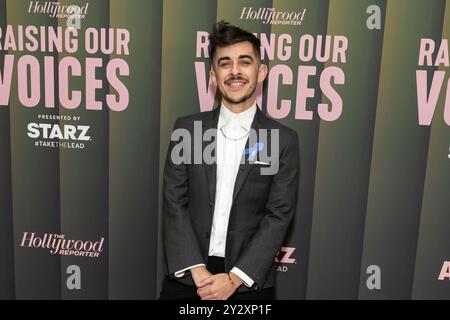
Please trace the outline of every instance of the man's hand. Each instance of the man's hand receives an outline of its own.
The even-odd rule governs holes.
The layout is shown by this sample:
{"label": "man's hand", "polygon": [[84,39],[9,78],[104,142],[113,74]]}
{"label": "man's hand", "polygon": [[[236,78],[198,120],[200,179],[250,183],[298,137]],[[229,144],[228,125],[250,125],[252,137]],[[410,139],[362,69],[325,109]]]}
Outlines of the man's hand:
{"label": "man's hand", "polygon": [[200,283],[205,280],[212,276],[213,275],[209,272],[205,266],[199,266],[201,267],[197,267],[193,268],[190,270],[192,278],[197,288],[201,288]]}
{"label": "man's hand", "polygon": [[242,283],[241,279],[232,273],[230,273],[230,277],[233,277],[231,282],[228,273],[221,273],[212,276],[201,281],[197,293],[201,298],[203,300],[227,300],[237,289]]}

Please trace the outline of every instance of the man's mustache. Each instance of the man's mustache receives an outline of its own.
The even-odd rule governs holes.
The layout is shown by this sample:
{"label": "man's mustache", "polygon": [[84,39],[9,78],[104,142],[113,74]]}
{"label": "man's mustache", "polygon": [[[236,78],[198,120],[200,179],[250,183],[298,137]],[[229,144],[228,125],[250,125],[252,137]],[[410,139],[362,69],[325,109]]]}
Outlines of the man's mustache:
{"label": "man's mustache", "polygon": [[234,81],[241,81],[248,82],[247,79],[246,79],[240,75],[235,75],[237,76],[231,76],[224,82],[227,83]]}

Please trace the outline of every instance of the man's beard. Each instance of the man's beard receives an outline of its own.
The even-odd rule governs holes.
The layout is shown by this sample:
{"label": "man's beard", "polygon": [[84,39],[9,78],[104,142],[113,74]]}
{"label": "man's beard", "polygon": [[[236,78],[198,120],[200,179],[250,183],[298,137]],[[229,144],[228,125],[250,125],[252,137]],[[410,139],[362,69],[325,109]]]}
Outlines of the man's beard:
{"label": "man's beard", "polygon": [[[233,99],[229,97],[226,93],[227,92],[222,92],[220,89],[220,87],[218,88],[220,93],[221,93],[222,97],[226,102],[234,104],[241,104],[245,102],[251,98],[255,92],[257,87],[255,86],[254,86],[252,91],[242,97],[238,99]],[[233,78],[226,80],[228,81],[237,80],[241,80],[243,79],[239,76],[235,77],[231,77]]]}
{"label": "man's beard", "polygon": [[246,95],[239,99],[233,99],[229,97],[225,94],[221,92],[222,96],[222,100],[223,98],[226,102],[234,104],[240,104],[245,102],[251,98],[254,93],[256,89],[256,87],[252,92],[247,95]]}

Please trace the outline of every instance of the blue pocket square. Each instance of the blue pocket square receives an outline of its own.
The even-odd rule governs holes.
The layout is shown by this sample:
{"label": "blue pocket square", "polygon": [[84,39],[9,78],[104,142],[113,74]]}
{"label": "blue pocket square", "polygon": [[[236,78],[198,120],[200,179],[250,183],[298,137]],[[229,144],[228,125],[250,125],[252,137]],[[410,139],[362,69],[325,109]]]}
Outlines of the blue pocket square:
{"label": "blue pocket square", "polygon": [[248,154],[249,156],[247,160],[249,161],[253,161],[255,158],[258,152],[262,151],[264,147],[264,143],[260,142],[261,143],[256,143],[253,147],[244,149],[244,154],[246,155]]}

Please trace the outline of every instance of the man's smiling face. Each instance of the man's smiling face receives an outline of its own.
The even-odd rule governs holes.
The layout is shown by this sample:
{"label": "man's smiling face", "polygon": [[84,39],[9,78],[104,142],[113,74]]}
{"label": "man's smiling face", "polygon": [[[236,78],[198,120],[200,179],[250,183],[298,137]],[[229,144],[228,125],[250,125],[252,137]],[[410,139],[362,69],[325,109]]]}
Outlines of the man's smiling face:
{"label": "man's smiling face", "polygon": [[214,56],[213,67],[211,71],[211,75],[213,82],[218,88],[223,98],[223,103],[230,108],[236,108],[244,110],[252,106],[256,97],[256,90],[258,83],[264,82],[267,72],[267,67],[261,64],[253,49],[252,44],[248,41],[244,41],[229,46],[217,48]]}

